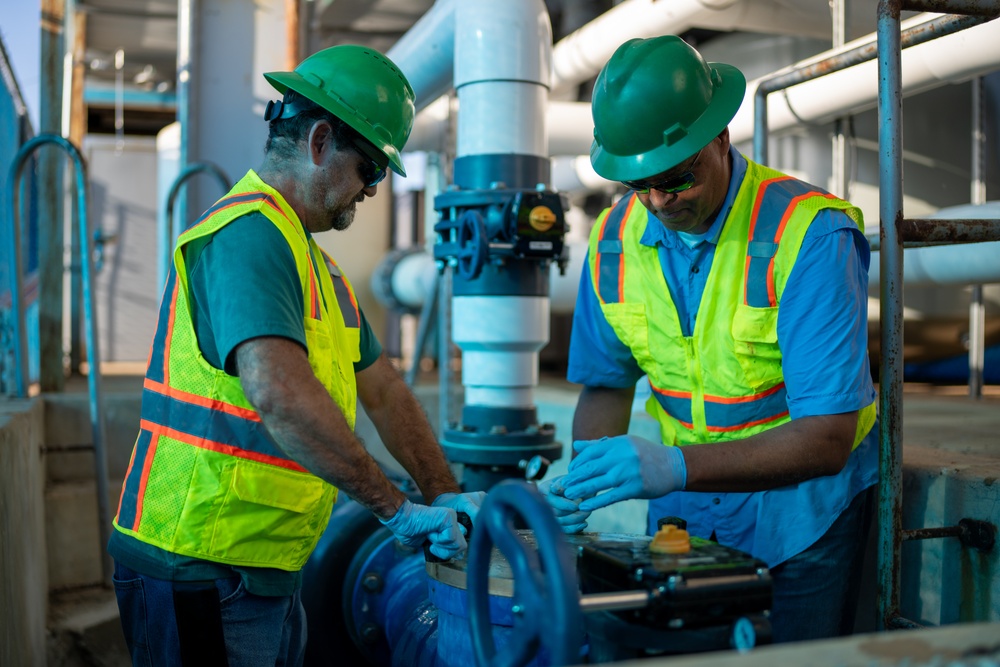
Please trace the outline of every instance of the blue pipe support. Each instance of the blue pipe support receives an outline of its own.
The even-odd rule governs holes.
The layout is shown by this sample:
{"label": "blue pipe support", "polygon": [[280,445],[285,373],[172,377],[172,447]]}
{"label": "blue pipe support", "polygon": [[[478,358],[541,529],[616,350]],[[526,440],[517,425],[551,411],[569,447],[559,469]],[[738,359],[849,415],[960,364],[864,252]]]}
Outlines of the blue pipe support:
{"label": "blue pipe support", "polygon": [[158,254],[158,282],[161,286],[165,284],[171,263],[170,258],[173,247],[182,230],[181,225],[175,223],[173,214],[176,200],[180,192],[180,188],[192,177],[200,173],[205,172],[214,176],[223,188],[223,193],[228,192],[232,186],[230,179],[221,168],[210,162],[199,162],[185,166],[178,175],[169,189],[165,207],[165,216],[158,227],[158,246],[161,250]]}
{"label": "blue pipe support", "polygon": [[[9,175],[7,191],[11,201],[16,202],[13,194],[23,166],[30,154],[44,144],[55,144],[67,152],[75,167],[76,183],[76,209],[81,247],[80,263],[82,275],[88,367],[89,404],[95,459],[102,573],[104,585],[110,586],[112,569],[110,557],[104,548],[110,536],[111,516],[108,500],[109,492],[103,399],[101,387],[99,340],[97,334],[97,317],[94,298],[92,238],[88,231],[87,176],[85,161],[78,148],[60,135],[42,134],[26,142],[14,157]],[[23,334],[23,321],[20,310],[20,250],[17,239],[13,248],[15,283],[12,293],[14,309],[18,316],[19,340]],[[25,377],[22,373],[24,348],[22,339],[17,342],[15,354],[19,377],[17,383],[19,397],[24,395]],[[15,202],[13,220],[18,220],[17,207]],[[17,224],[12,238],[18,239]]]}

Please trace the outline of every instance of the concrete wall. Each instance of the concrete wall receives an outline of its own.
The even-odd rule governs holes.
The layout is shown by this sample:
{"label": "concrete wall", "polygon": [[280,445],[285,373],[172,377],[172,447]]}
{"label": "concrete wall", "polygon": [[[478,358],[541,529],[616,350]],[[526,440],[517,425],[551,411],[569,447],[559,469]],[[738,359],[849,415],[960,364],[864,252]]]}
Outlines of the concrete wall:
{"label": "concrete wall", "polygon": [[45,652],[48,580],[44,503],[43,404],[38,398],[0,403],[0,665],[45,665]]}

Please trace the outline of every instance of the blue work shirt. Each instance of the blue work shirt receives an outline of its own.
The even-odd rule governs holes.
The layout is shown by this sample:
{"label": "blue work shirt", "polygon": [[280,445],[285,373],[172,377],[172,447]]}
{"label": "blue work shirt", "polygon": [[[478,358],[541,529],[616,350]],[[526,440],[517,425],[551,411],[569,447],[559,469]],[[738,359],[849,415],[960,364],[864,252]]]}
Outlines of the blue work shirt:
{"label": "blue work shirt", "polygon": [[[806,235],[779,305],[777,330],[790,419],[855,411],[870,405],[875,398],[867,354],[867,293],[870,246],[853,221],[840,210],[826,209],[817,214]],[[773,567],[804,550],[822,536],[857,493],[877,483],[878,429],[874,426],[840,473],[773,490],[751,493],[676,492],[649,502],[649,527],[654,532],[657,518],[676,515],[687,520],[689,533],[706,539],[714,534],[719,543],[749,552]],[[694,235],[670,231],[651,214],[641,244],[657,248],[661,266],[685,336],[691,336],[721,230],[746,172],[746,159],[731,146],[732,172],[728,192],[715,222],[704,234]],[[574,315],[567,378],[572,382],[595,387],[628,388],[643,379],[637,395],[649,390],[642,370],[606,320],[592,286],[588,262],[584,264]]]}

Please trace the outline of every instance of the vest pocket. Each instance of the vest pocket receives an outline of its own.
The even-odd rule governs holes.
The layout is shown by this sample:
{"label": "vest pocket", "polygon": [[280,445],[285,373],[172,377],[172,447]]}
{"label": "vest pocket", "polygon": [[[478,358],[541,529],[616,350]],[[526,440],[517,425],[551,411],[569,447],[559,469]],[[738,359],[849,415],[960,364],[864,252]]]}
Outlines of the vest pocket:
{"label": "vest pocket", "polygon": [[210,548],[212,554],[229,563],[270,566],[293,571],[301,568],[314,547],[328,519],[336,489],[313,475],[249,461],[239,461],[227,467],[228,489],[222,498],[216,513]]}
{"label": "vest pocket", "polygon": [[619,338],[631,351],[632,355],[643,370],[647,369],[653,361],[649,346],[649,338],[648,323],[645,311],[645,304],[637,303],[612,303],[602,305],[602,309],[607,321]]}
{"label": "vest pocket", "polygon": [[777,340],[777,307],[757,308],[740,303],[736,309],[732,325],[732,334],[734,341],[734,352],[750,387],[755,389],[772,386],[780,382],[782,377],[781,366],[782,355]]}

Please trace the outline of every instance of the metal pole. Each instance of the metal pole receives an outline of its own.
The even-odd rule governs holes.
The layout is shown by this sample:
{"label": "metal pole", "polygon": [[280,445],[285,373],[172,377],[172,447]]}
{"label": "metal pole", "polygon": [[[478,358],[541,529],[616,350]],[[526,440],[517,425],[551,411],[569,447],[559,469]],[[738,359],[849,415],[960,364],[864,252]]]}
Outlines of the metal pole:
{"label": "metal pole", "polygon": [[27,142],[16,155],[11,168],[8,191],[13,193],[15,184],[25,161],[32,152],[43,144],[52,143],[64,149],[72,159],[76,174],[76,206],[81,246],[81,256],[78,260],[81,265],[88,368],[89,403],[95,460],[95,465],[102,572],[104,584],[110,587],[112,571],[111,559],[105,548],[110,537],[111,515],[109,504],[109,492],[103,397],[101,386],[99,340],[97,334],[97,315],[94,301],[92,237],[88,232],[86,167],[80,151],[68,140],[58,135],[43,134]]}
{"label": "metal pole", "polygon": [[438,311],[438,339],[439,347],[438,362],[439,384],[439,434],[442,439],[452,420],[450,414],[451,354],[452,337],[451,332],[451,303],[452,273],[446,261],[439,280]]}
{"label": "metal pole", "polygon": [[[985,308],[982,285],[972,285],[971,290],[968,339],[969,343],[969,396],[974,399],[980,399],[982,395],[985,358]],[[985,103],[983,93],[983,81],[981,77],[972,80],[972,178],[970,198],[972,204],[981,204],[986,201],[985,168]]]}
{"label": "metal pole", "polygon": [[880,176],[880,328],[879,401],[880,425],[878,517],[879,533],[878,543],[877,624],[879,629],[888,629],[899,608],[899,562],[901,539],[901,485],[903,342],[903,245],[898,226],[902,219],[902,173],[900,0],[880,0],[877,15],[877,43],[879,80],[878,103]]}
{"label": "metal pole", "polygon": [[[846,199],[848,195],[847,151],[846,136],[849,120],[845,118],[839,118],[835,120],[832,144],[832,186],[833,194]],[[847,4],[845,0],[832,0],[831,4],[832,22],[832,46],[836,49],[841,49],[846,41]]]}

